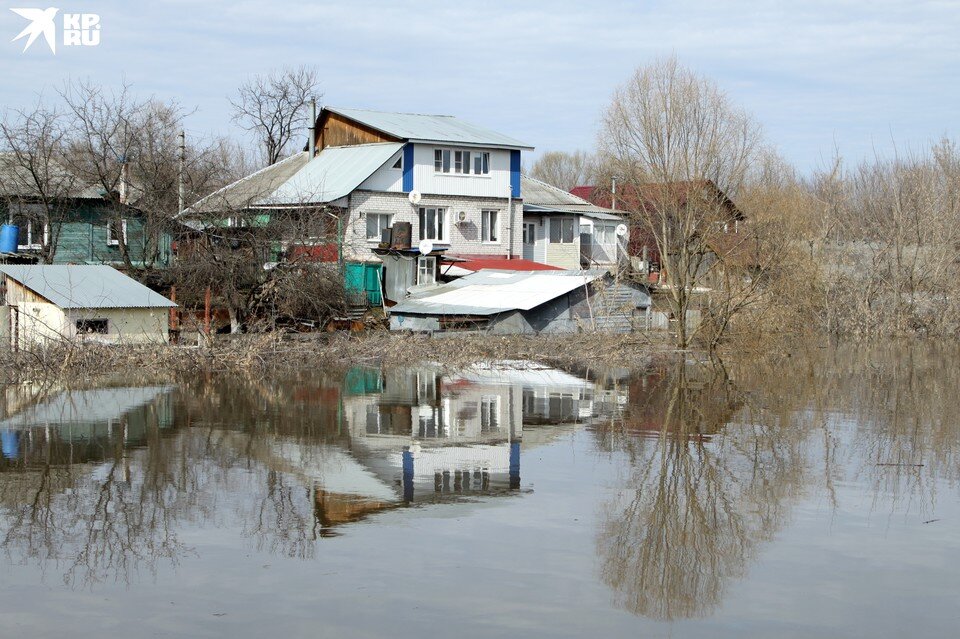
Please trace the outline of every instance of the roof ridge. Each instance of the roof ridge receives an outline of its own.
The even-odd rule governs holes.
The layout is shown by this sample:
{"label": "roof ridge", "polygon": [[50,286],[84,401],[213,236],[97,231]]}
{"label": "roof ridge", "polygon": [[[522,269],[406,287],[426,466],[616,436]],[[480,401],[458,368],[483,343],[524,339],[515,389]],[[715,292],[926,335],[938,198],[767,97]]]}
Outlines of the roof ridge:
{"label": "roof ridge", "polygon": [[389,114],[400,115],[409,115],[427,117],[437,117],[456,118],[457,116],[446,114],[437,114],[401,111],[389,111],[366,108],[342,107],[324,106],[323,108],[329,111],[337,112],[342,111],[359,111],[369,113]]}

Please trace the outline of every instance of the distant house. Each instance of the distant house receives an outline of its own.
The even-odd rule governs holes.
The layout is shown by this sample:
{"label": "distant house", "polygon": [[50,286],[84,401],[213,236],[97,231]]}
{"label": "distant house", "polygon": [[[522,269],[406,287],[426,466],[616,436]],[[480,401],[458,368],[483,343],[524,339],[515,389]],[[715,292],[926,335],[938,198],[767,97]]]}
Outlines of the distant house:
{"label": "distant house", "polygon": [[[124,266],[121,243],[127,248],[131,264],[135,267],[168,265],[172,256],[170,235],[165,232],[147,242],[147,230],[143,214],[134,207],[121,203],[118,194],[107,194],[95,187],[83,184],[64,168],[53,167],[57,175],[48,179],[55,180],[57,196],[45,202],[29,174],[11,153],[0,153],[0,221],[14,224],[18,229],[18,252],[36,257],[40,263],[61,264],[105,264]],[[158,255],[146,255],[155,248]]]}
{"label": "distant house", "polygon": [[[650,183],[634,187],[622,185],[618,188],[616,206],[617,211],[626,214],[630,228],[628,250],[634,266],[655,276],[660,273],[662,261],[656,240],[645,225],[640,222],[641,215],[657,215],[660,207],[703,207],[709,209],[716,220],[716,227],[711,229],[707,242],[716,257],[737,256],[738,261],[749,260],[744,255],[745,236],[742,232],[747,217],[727,195],[710,180],[672,182],[667,184]],[[612,194],[608,191],[592,186],[578,186],[571,190],[572,194],[601,206],[613,206]]]}
{"label": "distant house", "polygon": [[29,265],[0,265],[0,338],[17,347],[37,343],[43,344],[60,340],[85,340],[106,343],[165,343],[168,338],[169,312],[176,304],[109,266]]}
{"label": "distant house", "polygon": [[626,234],[618,235],[617,228],[625,223],[625,219],[612,210],[598,206],[580,197],[538,180],[523,175],[522,181],[524,197],[523,206],[523,258],[567,269],[594,268],[614,268],[622,263],[626,255]]}
{"label": "distant house", "polygon": [[439,251],[433,255],[411,255],[420,285],[437,278],[440,253],[463,258],[478,257],[519,258],[522,253],[522,217],[521,152],[533,148],[515,139],[451,116],[384,112],[330,107],[322,110],[314,126],[315,156],[307,150],[255,173],[204,198],[184,212],[187,217],[222,226],[254,224],[284,226],[286,230],[276,238],[288,255],[336,260],[355,270],[356,276],[347,278],[348,290],[365,294],[370,304],[381,302],[376,283],[385,281],[381,257],[374,252],[384,238],[384,232],[401,222],[409,225],[404,248],[413,250],[421,240],[429,240]]}

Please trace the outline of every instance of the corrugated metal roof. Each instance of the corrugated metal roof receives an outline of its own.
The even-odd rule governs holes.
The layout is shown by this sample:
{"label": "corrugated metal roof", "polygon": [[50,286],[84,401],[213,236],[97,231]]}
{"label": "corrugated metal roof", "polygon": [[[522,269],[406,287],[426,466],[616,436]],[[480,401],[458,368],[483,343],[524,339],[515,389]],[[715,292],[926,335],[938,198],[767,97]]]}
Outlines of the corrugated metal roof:
{"label": "corrugated metal roof", "polygon": [[403,147],[403,143],[378,143],[362,145],[324,148],[317,156],[279,186],[270,194],[259,199],[255,204],[263,206],[309,203],[325,203],[344,197],[355,189]]}
{"label": "corrugated metal roof", "polygon": [[452,116],[405,113],[396,113],[357,109],[326,107],[325,110],[338,114],[397,138],[410,141],[454,143],[533,150],[533,147],[513,138],[473,124]]}
{"label": "corrugated metal roof", "polygon": [[624,219],[614,211],[597,206],[564,190],[522,174],[521,179],[521,192],[523,197],[524,211],[532,213],[548,213],[575,214],[597,219],[621,221]]}
{"label": "corrugated metal roof", "polygon": [[164,386],[111,388],[62,392],[47,400],[27,408],[17,414],[0,421],[0,428],[9,429],[24,429],[40,425],[53,426],[82,422],[93,422],[117,419],[130,412],[151,402],[161,395],[176,390],[176,386]]}
{"label": "corrugated metal roof", "polygon": [[516,272],[487,269],[482,270],[426,292],[415,298],[404,300],[392,308],[390,312],[435,315],[492,315],[515,310],[529,310],[559,297],[604,276],[607,271],[601,270],[575,271],[534,271]]}
{"label": "corrugated metal roof", "polygon": [[[0,152],[0,195],[26,198],[39,197],[40,193],[33,176],[17,158],[13,152]],[[64,198],[89,199],[103,199],[97,187],[85,184],[65,167],[56,162],[52,161],[47,168],[49,173],[42,178],[46,183],[46,188],[52,193]]]}
{"label": "corrugated metal roof", "polygon": [[68,309],[107,308],[164,308],[177,307],[171,301],[109,266],[101,265],[0,265],[0,271],[61,308]]}
{"label": "corrugated metal roof", "polygon": [[224,187],[205,197],[184,211],[184,215],[208,213],[218,213],[228,211],[237,211],[249,208],[257,201],[271,194],[307,164],[308,152],[304,151],[293,155],[273,165],[266,167]]}

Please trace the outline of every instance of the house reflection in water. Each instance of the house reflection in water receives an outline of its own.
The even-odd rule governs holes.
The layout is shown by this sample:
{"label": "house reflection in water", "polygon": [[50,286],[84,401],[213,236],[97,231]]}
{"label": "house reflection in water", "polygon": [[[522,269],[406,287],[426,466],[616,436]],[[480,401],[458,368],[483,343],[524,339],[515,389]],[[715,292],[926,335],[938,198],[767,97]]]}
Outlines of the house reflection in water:
{"label": "house reflection in water", "polygon": [[315,511],[321,535],[335,534],[335,527],[387,510],[412,505],[470,501],[474,499],[521,494],[521,455],[565,433],[595,416],[605,404],[594,399],[604,395],[595,382],[529,362],[500,362],[453,373],[436,364],[404,369],[351,368],[341,384],[336,442],[321,442],[278,436],[252,453],[271,469],[298,476],[303,484],[311,486]]}
{"label": "house reflection in water", "polygon": [[0,469],[5,470],[14,467],[27,468],[52,464],[77,464],[101,461],[111,456],[116,445],[125,448],[145,445],[151,428],[166,430],[173,427],[172,385],[152,387],[131,387],[65,391],[37,400],[30,397],[24,397],[9,388],[0,408],[0,439],[3,457]]}

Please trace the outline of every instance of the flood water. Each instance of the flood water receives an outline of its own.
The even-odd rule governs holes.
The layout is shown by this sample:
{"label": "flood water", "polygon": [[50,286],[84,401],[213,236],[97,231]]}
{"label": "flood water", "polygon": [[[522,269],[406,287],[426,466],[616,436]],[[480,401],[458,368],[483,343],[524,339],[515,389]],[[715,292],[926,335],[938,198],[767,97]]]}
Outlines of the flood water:
{"label": "flood water", "polygon": [[0,401],[0,636],[194,637],[520,637],[957,637],[960,618],[960,429],[957,418],[960,347],[916,345],[817,349],[771,366],[747,363],[661,362],[638,374],[616,369],[560,370],[504,361],[454,372],[431,364],[403,370],[366,368],[298,374],[270,382],[213,375],[181,384],[56,391],[9,387]]}

